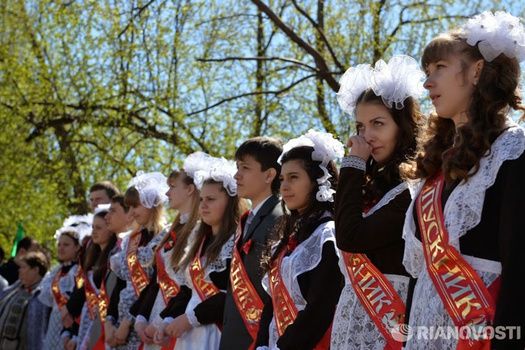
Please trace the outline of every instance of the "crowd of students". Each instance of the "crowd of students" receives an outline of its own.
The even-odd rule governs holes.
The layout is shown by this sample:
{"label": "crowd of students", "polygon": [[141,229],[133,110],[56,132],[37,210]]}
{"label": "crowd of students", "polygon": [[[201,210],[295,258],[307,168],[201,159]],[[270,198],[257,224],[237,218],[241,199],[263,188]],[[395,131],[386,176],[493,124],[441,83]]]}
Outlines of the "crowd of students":
{"label": "crowd of students", "polygon": [[[21,242],[17,256],[18,279],[6,275],[9,285],[0,295],[0,349],[219,349],[223,350],[308,349],[523,349],[525,345],[525,286],[520,280],[525,274],[525,262],[520,255],[525,242],[519,219],[525,204],[525,131],[511,120],[511,110],[525,112],[518,87],[520,78],[519,62],[525,58],[525,31],[518,18],[502,12],[487,12],[470,19],[460,29],[439,35],[425,47],[420,65],[411,57],[396,54],[389,61],[353,66],[343,75],[337,99],[342,109],[354,118],[357,133],[343,144],[328,133],[312,130],[283,144],[276,138],[260,136],[242,142],[231,161],[199,152],[187,155],[182,167],[165,176],[159,172],[137,173],[123,195],[108,181],[90,187],[91,214],[68,217],[56,233],[58,265],[49,270],[49,260],[36,243]],[[418,103],[424,89],[428,90],[436,114],[423,116]],[[165,206],[174,211],[174,222],[165,222]],[[450,337],[449,329],[460,330]]]}

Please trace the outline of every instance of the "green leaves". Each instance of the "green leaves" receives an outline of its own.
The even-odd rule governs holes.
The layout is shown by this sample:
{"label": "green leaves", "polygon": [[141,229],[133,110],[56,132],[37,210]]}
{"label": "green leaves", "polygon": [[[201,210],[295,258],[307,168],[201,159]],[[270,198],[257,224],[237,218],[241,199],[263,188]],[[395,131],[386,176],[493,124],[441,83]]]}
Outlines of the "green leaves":
{"label": "green leaves", "polygon": [[[468,15],[474,3],[446,1],[437,3],[401,1],[264,1],[270,11],[262,11],[257,1],[241,2],[230,0],[195,0],[131,1],[119,0],[81,1],[26,0],[0,2],[0,120],[3,136],[0,140],[0,195],[2,199],[0,214],[0,244],[7,249],[16,230],[16,221],[23,221],[27,234],[53,245],[52,235],[65,216],[87,210],[87,189],[95,182],[109,178],[124,190],[130,178],[140,169],[167,172],[181,164],[186,154],[199,150],[230,157],[243,139],[259,133],[285,138],[294,137],[312,127],[333,130],[344,140],[352,128],[349,118],[340,111],[335,98],[337,80],[349,66],[397,53],[418,54],[427,39],[458,19],[458,15]],[[490,6],[492,2],[480,0],[478,6]],[[521,6],[513,12],[520,16]]]}

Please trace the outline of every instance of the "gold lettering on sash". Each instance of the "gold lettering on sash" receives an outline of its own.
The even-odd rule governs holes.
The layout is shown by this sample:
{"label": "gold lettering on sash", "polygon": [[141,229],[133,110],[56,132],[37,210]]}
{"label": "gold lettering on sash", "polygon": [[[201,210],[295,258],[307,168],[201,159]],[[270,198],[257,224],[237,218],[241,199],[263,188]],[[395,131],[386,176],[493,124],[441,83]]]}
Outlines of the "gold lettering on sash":
{"label": "gold lettering on sash", "polygon": [[400,350],[402,347],[402,343],[395,340],[392,335],[391,331],[398,325],[404,322],[405,306],[402,300],[397,293],[390,282],[371,262],[364,254],[353,254],[341,252],[351,282],[359,301],[374,323],[386,341],[385,349],[393,349]]}
{"label": "gold lettering on sash", "polygon": [[137,251],[141,238],[141,231],[136,231],[130,236],[126,253],[126,259],[130,276],[130,279],[136,295],[138,296],[143,289],[147,286],[149,282],[149,278],[146,272],[143,268],[138,260],[137,255]]}
{"label": "gold lettering on sash", "polygon": [[[484,283],[476,272],[464,259],[454,246],[449,244],[448,232],[445,226],[441,203],[441,193],[444,182],[443,174],[426,181],[420,194],[416,200],[416,206],[427,270],[448,313],[457,327],[474,324],[487,325],[492,321],[494,314],[494,302]],[[470,349],[474,345],[482,347],[487,345],[487,339],[460,339],[458,343],[458,349]]]}

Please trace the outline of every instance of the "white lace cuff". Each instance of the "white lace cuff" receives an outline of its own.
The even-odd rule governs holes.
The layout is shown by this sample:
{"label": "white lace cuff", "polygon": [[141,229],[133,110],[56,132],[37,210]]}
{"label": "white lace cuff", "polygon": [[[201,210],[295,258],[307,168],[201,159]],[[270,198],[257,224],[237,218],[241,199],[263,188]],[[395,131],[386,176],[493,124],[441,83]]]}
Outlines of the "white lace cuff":
{"label": "white lace cuff", "polygon": [[135,321],[135,323],[148,323],[148,320],[142,315],[137,315]]}
{"label": "white lace cuff", "polygon": [[169,324],[174,321],[174,318],[169,316],[165,318],[161,321],[166,325],[170,325]]}
{"label": "white lace cuff", "polygon": [[71,338],[72,335],[71,332],[66,330],[67,331],[62,332],[61,336],[60,337],[62,341],[66,338]]}
{"label": "white lace cuff", "polygon": [[366,161],[363,159],[359,157],[351,155],[352,156],[344,157],[342,160],[341,164],[341,168],[349,167],[364,171],[366,171]]}
{"label": "white lace cuff", "polygon": [[107,315],[106,318],[106,322],[110,324],[115,325],[117,323],[116,319],[112,316],[111,315]]}
{"label": "white lace cuff", "polygon": [[185,313],[185,314],[188,319],[189,323],[195,328],[196,327],[202,326],[201,325],[197,319],[197,318],[193,309],[190,310]]}

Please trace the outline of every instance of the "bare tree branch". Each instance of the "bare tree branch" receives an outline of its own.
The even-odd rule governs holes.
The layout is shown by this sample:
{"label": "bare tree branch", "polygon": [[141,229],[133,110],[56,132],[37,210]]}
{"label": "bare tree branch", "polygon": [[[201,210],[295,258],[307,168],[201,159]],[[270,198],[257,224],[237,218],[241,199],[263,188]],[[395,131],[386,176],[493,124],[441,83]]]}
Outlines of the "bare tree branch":
{"label": "bare tree branch", "polygon": [[213,22],[217,21],[221,21],[234,19],[242,17],[248,17],[248,18],[252,17],[256,17],[258,16],[250,13],[237,13],[239,14],[234,14],[229,16],[225,16],[215,17],[208,20],[197,22],[196,22],[195,26],[199,26]]}
{"label": "bare tree branch", "polygon": [[320,27],[319,23],[312,18],[303,8],[298,5],[296,0],[291,0],[294,6],[312,25],[315,29],[328,50],[331,56],[334,63],[339,69],[343,70],[344,66],[341,64],[336,55],[324,32],[324,29]]}
{"label": "bare tree branch", "polygon": [[290,90],[294,87],[300,83],[316,76],[316,74],[310,74],[294,82],[290,85],[280,90],[271,90],[256,92],[250,92],[244,93],[226,98],[204,108],[199,110],[188,113],[187,116],[190,116],[204,112],[211,109],[228,102],[245,97],[257,95],[261,94],[272,95],[279,95],[284,93]]}
{"label": "bare tree branch", "polygon": [[134,14],[132,16],[129,20],[127,24],[123,29],[118,35],[118,38],[125,34],[125,33],[129,28],[134,20],[139,17],[140,17],[143,12],[152,4],[157,0],[151,0],[142,6],[133,8],[131,11],[132,14],[134,10],[138,11]]}
{"label": "bare tree branch", "polygon": [[197,58],[196,60],[200,62],[215,62],[238,61],[281,61],[291,63],[307,68],[309,71],[318,72],[318,69],[298,60],[291,58],[287,58],[274,56],[270,57],[251,57],[233,56],[228,57],[218,58],[211,58],[207,59],[203,58]]}
{"label": "bare tree branch", "polygon": [[80,138],[82,139],[72,140],[69,142],[72,144],[76,143],[83,144],[87,144],[91,145],[101,152],[102,155],[111,159],[111,161],[120,166],[125,170],[127,171],[130,176],[133,176],[135,172],[130,168],[128,166],[124,161],[125,157],[121,158],[123,159],[116,158],[110,155],[110,150],[106,149],[93,140],[89,140]]}
{"label": "bare tree branch", "polygon": [[263,2],[259,0],[251,0],[254,4],[270,18],[274,24],[278,27],[295,43],[313,57],[319,70],[318,75],[321,76],[334,91],[339,91],[339,84],[335,78],[330,74],[328,66],[323,56],[314,48],[295,33],[290,27],[285,24],[279,16],[274,12]]}
{"label": "bare tree branch", "polygon": [[397,25],[390,33],[385,39],[382,46],[382,52],[385,52],[394,40],[395,36],[400,29],[404,26],[408,24],[423,23],[427,23],[436,21],[444,19],[464,19],[469,18],[473,16],[473,14],[469,15],[447,15],[417,20],[411,19],[413,20],[407,20],[403,19],[404,10],[405,11],[411,7],[414,7],[418,5],[424,4],[424,2],[420,3],[416,3],[405,6],[400,12],[399,21]]}

